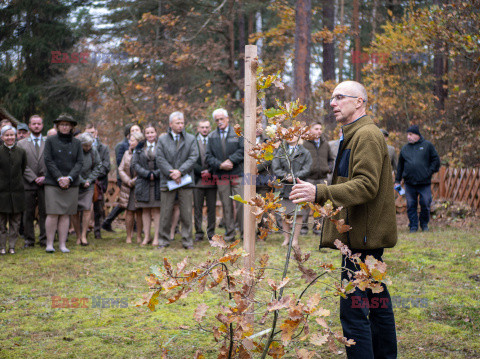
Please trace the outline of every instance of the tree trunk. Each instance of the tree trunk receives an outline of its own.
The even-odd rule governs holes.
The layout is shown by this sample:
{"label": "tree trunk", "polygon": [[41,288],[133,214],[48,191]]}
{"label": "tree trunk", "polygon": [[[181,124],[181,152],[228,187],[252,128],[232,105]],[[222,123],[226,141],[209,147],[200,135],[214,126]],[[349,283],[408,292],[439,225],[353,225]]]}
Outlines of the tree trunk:
{"label": "tree trunk", "polygon": [[[244,66],[245,62],[244,58],[245,56],[245,47],[246,43],[245,28],[245,16],[244,7],[242,3],[240,3],[240,7],[238,13],[238,27],[239,55],[238,59],[239,61],[239,79],[242,80],[245,75],[245,70]],[[243,88],[241,97],[243,97]]]}
{"label": "tree trunk", "polygon": [[[343,72],[344,52],[344,45],[342,44],[339,50],[338,68],[339,70],[339,82],[343,82]],[[340,0],[340,26],[343,27],[344,23],[344,0]]]}
{"label": "tree trunk", "polygon": [[298,0],[296,4],[296,18],[295,41],[294,77],[294,98],[299,99],[301,104],[306,104],[308,108],[310,104],[310,63],[311,27],[311,0]]}
{"label": "tree trunk", "polygon": [[[440,41],[436,41],[434,45],[435,50],[434,55],[433,69],[435,81],[434,84],[435,105],[436,109],[440,111],[444,111],[445,107],[445,101],[448,95],[447,87],[447,83],[444,78],[448,71],[448,58],[443,54],[447,53],[446,49]],[[441,7],[443,2],[439,0],[434,0],[434,4]]]}
{"label": "tree trunk", "polygon": [[354,44],[354,58],[356,58],[356,61],[354,61],[355,77],[355,81],[360,82],[360,74],[361,64],[359,60],[361,59],[361,51],[360,38],[359,15],[359,0],[353,0],[353,22],[355,35]]}
{"label": "tree trunk", "polygon": [[[329,42],[323,41],[323,63],[322,67],[323,79],[324,82],[332,80],[335,80],[335,51],[334,42]],[[334,3],[329,0],[323,0],[323,27],[328,29],[330,31],[334,31]]]}
{"label": "tree trunk", "polygon": [[[322,74],[324,82],[330,81],[335,82],[335,49],[334,42],[329,42],[323,41],[323,53]],[[335,11],[335,2],[328,0],[323,0],[323,27],[330,31],[334,31],[334,25],[335,21],[334,17]],[[324,104],[325,113],[324,122],[331,127],[335,127],[335,120],[328,101],[325,101]]]}

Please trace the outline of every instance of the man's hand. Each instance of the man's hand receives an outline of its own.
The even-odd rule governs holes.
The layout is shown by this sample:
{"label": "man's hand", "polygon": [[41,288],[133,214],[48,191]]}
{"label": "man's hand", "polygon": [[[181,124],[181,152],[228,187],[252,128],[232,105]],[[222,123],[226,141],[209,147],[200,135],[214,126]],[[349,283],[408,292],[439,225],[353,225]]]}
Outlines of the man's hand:
{"label": "man's hand", "polygon": [[173,180],[178,184],[180,183],[181,179],[181,172],[177,169],[172,169],[174,170],[170,170],[170,175],[169,175],[172,180]]}
{"label": "man's hand", "polygon": [[314,202],[316,193],[316,185],[297,179],[297,184],[293,186],[292,191],[290,194],[289,199],[293,201],[293,203],[297,204],[303,202]]}
{"label": "man's hand", "polygon": [[228,159],[226,160],[225,161],[221,163],[220,168],[220,169],[228,171],[233,169],[233,162],[232,164],[231,160]]}
{"label": "man's hand", "polygon": [[287,182],[292,183],[293,183],[293,179],[291,174],[288,174],[285,179],[286,179]]}
{"label": "man's hand", "polygon": [[42,177],[38,177],[35,179],[35,183],[40,186],[42,186],[44,182],[45,178],[45,176],[40,176]]}

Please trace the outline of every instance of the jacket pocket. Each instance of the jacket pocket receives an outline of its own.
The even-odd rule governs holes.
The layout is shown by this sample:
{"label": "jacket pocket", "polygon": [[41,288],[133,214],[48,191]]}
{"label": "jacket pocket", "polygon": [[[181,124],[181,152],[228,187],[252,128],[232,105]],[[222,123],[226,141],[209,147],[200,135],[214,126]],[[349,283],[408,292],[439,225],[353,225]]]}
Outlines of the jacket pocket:
{"label": "jacket pocket", "polygon": [[345,149],[342,153],[341,157],[338,163],[338,166],[337,175],[343,177],[348,177],[349,169],[349,161],[351,149]]}

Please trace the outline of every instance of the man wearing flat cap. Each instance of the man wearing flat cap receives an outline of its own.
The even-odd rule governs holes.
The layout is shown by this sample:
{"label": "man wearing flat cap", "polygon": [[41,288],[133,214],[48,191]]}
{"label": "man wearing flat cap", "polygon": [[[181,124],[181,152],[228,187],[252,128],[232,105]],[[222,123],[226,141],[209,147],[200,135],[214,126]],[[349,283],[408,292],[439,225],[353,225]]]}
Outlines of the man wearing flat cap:
{"label": "man wearing flat cap", "polygon": [[24,123],[19,123],[17,127],[17,141],[19,141],[27,137],[29,133],[29,127]]}
{"label": "man wearing flat cap", "polygon": [[[407,130],[407,136],[408,144],[402,147],[399,157],[395,185],[399,185],[403,177],[405,185],[407,204],[407,213],[409,220],[410,233],[414,233],[418,231],[420,220],[420,226],[423,231],[429,231],[428,225],[430,216],[430,207],[432,199],[431,188],[431,179],[433,174],[439,170],[440,164],[440,159],[436,150],[432,143],[424,139],[419,130],[418,125],[412,125]],[[420,202],[420,217],[417,212],[418,202]]]}

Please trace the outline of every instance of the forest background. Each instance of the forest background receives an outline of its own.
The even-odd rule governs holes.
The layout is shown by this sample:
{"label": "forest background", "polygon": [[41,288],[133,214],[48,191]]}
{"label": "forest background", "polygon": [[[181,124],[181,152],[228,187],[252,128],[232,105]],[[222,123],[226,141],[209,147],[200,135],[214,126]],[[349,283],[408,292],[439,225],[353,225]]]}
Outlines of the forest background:
{"label": "forest background", "polygon": [[[302,119],[308,122],[322,120],[330,139],[338,138],[338,129],[329,107],[329,99],[336,84],[347,79],[360,81],[366,85],[369,95],[369,111],[379,126],[390,131],[389,140],[399,149],[406,141],[405,130],[411,124],[418,124],[423,135],[435,144],[444,164],[457,167],[480,165],[480,149],[476,142],[480,136],[480,0],[465,1],[339,0],[286,0],[264,1],[242,0],[115,0],[111,1],[67,0],[0,0],[0,105],[20,121],[27,121],[32,114],[43,115],[47,129],[61,112],[71,113],[81,124],[91,120],[98,124],[103,140],[111,147],[123,137],[123,125],[132,122],[161,122],[164,131],[168,125],[168,114],[177,110],[184,111],[191,132],[196,120],[211,118],[211,111],[220,106],[228,109],[234,122],[241,123],[243,118],[244,48],[246,44],[257,44],[259,59],[266,73],[281,73],[287,89],[276,94],[278,99],[288,101],[298,98],[309,107]],[[263,107],[274,105],[264,101]]]}

